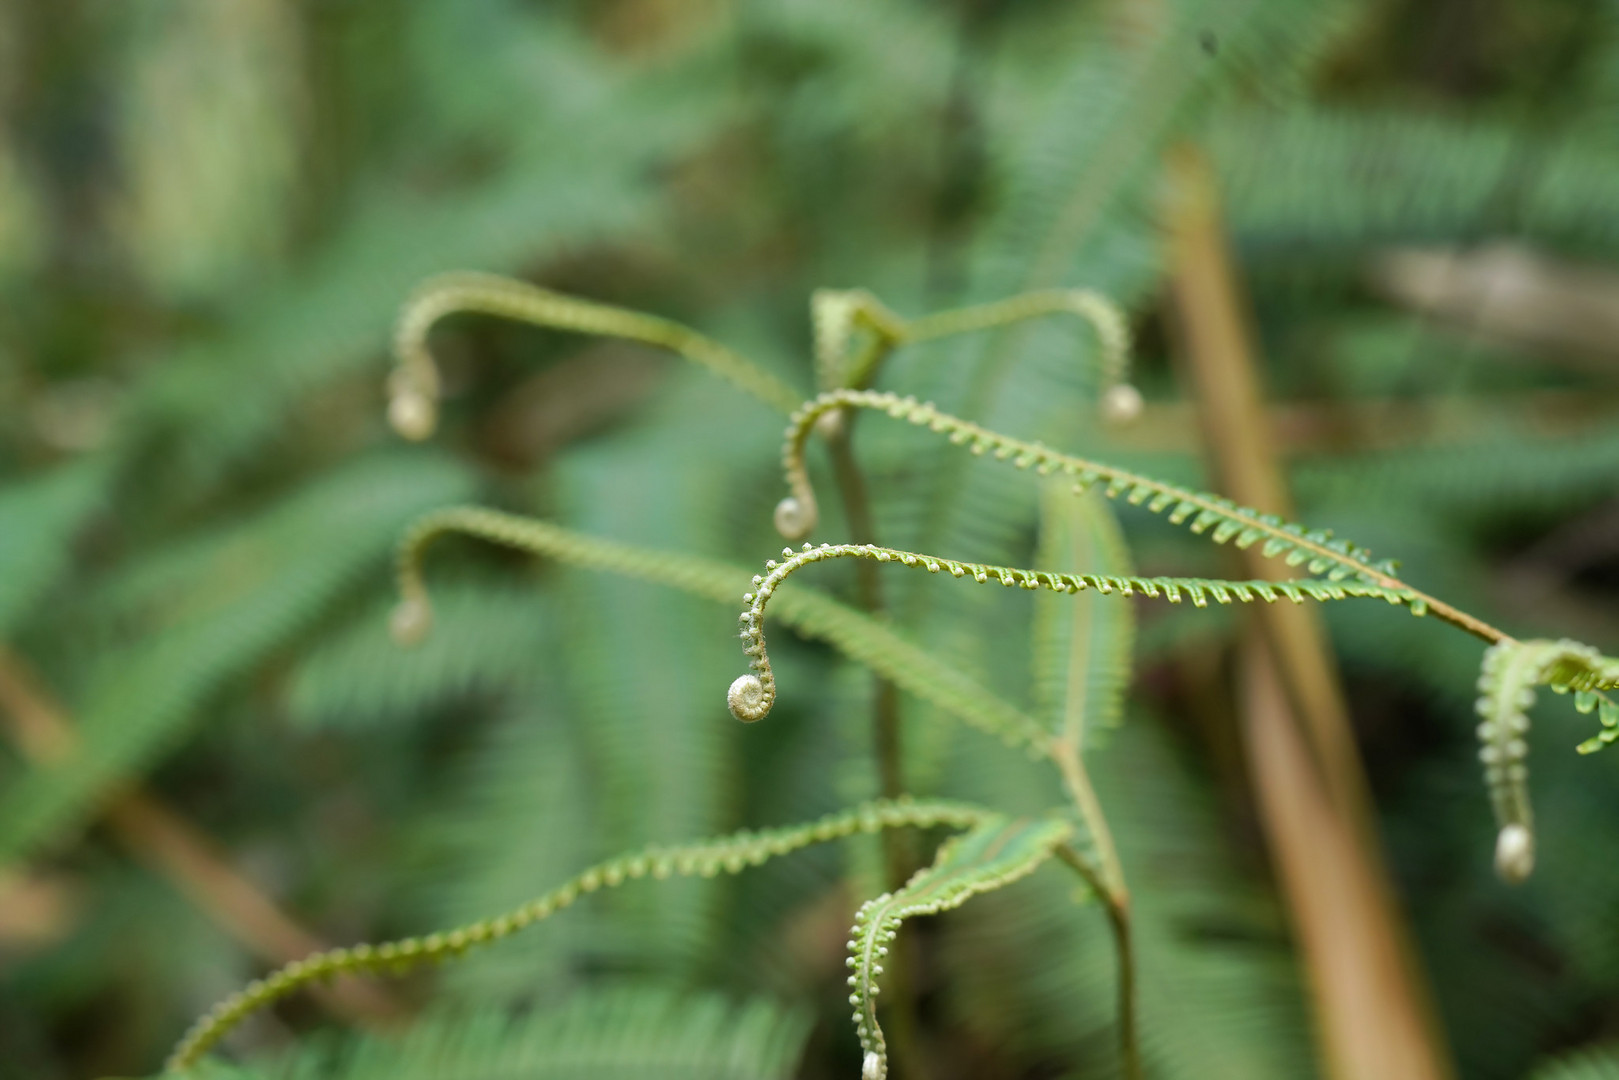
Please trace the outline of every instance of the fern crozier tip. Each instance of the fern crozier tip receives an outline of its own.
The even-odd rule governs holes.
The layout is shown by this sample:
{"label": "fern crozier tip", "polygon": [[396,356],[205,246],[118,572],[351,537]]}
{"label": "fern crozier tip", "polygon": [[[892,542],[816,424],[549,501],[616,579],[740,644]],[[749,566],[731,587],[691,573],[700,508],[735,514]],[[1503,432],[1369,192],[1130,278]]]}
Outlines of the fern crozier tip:
{"label": "fern crozier tip", "polygon": [[751,673],[737,677],[730,686],[727,693],[727,708],[735,718],[746,723],[758,721],[768,714],[773,702],[759,676]]}
{"label": "fern crozier tip", "polygon": [[1517,823],[1511,823],[1499,830],[1495,858],[1495,865],[1498,875],[1509,884],[1519,884],[1526,880],[1533,870],[1535,858],[1533,835],[1527,826]]}

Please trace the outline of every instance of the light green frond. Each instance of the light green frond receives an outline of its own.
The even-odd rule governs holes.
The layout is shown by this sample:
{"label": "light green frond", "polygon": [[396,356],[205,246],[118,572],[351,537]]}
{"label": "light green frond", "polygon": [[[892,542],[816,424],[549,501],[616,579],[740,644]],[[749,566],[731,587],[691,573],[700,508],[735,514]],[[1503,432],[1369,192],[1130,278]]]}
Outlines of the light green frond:
{"label": "light green frond", "polygon": [[489,274],[461,272],[436,276],[419,286],[400,314],[394,346],[398,364],[390,380],[389,420],[401,436],[415,441],[429,437],[436,426],[440,379],[426,340],[432,325],[446,315],[463,312],[495,315],[554,329],[635,340],[669,349],[727,380],[767,404],[789,413],[802,399],[798,393],[732,350],[682,325],[669,320],[562,294],[526,282]]}
{"label": "light green frond", "polygon": [[[1118,725],[1130,676],[1136,622],[1130,605],[1109,602],[1094,590],[1068,598],[1043,593],[1036,597],[1031,644],[1036,712],[1055,734],[1081,748],[1092,741],[1092,733]],[[1129,577],[1133,567],[1117,522],[1107,503],[1094,493],[1075,499],[1061,483],[1049,483],[1043,491],[1037,561],[1059,572],[1089,571],[1111,578]]]}
{"label": "light green frond", "polygon": [[[1173,604],[1189,598],[1195,607],[1206,607],[1211,599],[1218,604],[1312,600],[1324,602],[1356,597],[1378,598],[1421,615],[1425,609],[1412,590],[1352,581],[1304,579],[1277,582],[1158,577],[1115,577],[1093,574],[1056,573],[957,561],[872,545],[804,544],[799,552],[784,547],[781,562],[768,560],[765,575],[754,575],[752,589],[741,597],[747,606],[739,618],[751,671],[735,679],[727,694],[728,709],[740,720],[753,723],[769,713],[776,699],[775,679],[765,645],[763,623],[765,607],[788,576],[807,565],[839,558],[861,558],[883,563],[893,562],[932,573],[946,572],[956,579],[970,577],[978,584],[994,581],[1004,586],[1074,595],[1092,589],[1105,595],[1160,597]],[[1032,746],[1043,747],[1046,741],[1044,730],[1037,727]],[[1019,731],[1002,732],[1018,742]]]}
{"label": "light green frond", "polygon": [[498,941],[568,907],[585,895],[644,877],[709,876],[736,872],[805,847],[858,833],[898,827],[971,827],[989,816],[988,812],[961,802],[878,800],[807,824],[754,832],[746,831],[696,844],[654,847],[593,866],[562,885],[508,913],[445,932],[380,944],[334,949],[291,963],[225,999],[196,1022],[173,1052],[166,1067],[171,1072],[190,1067],[245,1017],[311,983],[347,973],[401,975],[423,964],[453,958],[471,948]]}
{"label": "light green frond", "polygon": [[737,1003],[722,996],[633,983],[621,986],[583,988],[555,1006],[513,1017],[489,1012],[455,1012],[422,1019],[401,1036],[370,1035],[348,1040],[317,1039],[286,1054],[237,1066],[209,1058],[184,1074],[190,1080],[623,1080],[634,1076],[676,1080],[787,1080],[794,1074],[810,1029],[809,1017],[759,997]]}
{"label": "light green frond", "polygon": [[1589,646],[1568,640],[1503,641],[1486,651],[1481,669],[1477,710],[1484,720],[1478,730],[1487,786],[1499,828],[1495,868],[1509,882],[1523,881],[1532,871],[1534,863],[1533,818],[1527,784],[1527,754],[1528,710],[1535,702],[1534,688],[1546,684],[1559,693],[1575,692],[1577,709],[1582,713],[1598,711],[1603,730],[1580,745],[1579,752],[1588,753],[1619,740],[1619,707],[1601,691],[1619,686],[1619,660],[1605,657]]}
{"label": "light green frond", "polygon": [[978,822],[969,832],[942,845],[932,864],[919,871],[901,888],[866,902],[859,910],[849,941],[853,1016],[865,1055],[861,1080],[884,1080],[887,1075],[887,1047],[876,1013],[879,980],[888,951],[904,919],[955,909],[976,895],[997,889],[1029,875],[1072,835],[1072,826],[1060,819],[1014,820],[995,814]]}
{"label": "light green frond", "polygon": [[[699,557],[648,549],[583,535],[543,522],[473,506],[436,511],[415,524],[400,547],[399,566],[401,598],[392,620],[396,641],[417,642],[429,629],[433,616],[420,568],[426,548],[438,535],[461,533],[539,554],[578,566],[614,572],[661,584],[730,604],[748,588],[748,570]],[[786,586],[775,595],[775,610],[782,620],[806,634],[826,641],[902,689],[985,732],[1014,744],[1041,745],[1046,734],[1036,720],[978,684],[969,676],[921,648],[881,622],[810,589]]]}

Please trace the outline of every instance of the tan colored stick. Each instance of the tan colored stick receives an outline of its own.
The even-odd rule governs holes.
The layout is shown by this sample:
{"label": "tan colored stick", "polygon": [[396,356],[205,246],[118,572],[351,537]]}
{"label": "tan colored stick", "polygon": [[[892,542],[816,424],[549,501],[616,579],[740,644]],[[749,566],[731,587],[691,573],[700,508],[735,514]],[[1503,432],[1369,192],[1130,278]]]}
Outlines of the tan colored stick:
{"label": "tan colored stick", "polygon": [[[1244,709],[1246,750],[1262,819],[1307,967],[1327,1073],[1336,1080],[1442,1080],[1452,1075],[1423,978],[1417,970],[1376,843],[1365,779],[1326,636],[1316,611],[1290,605],[1257,611],[1262,636],[1246,646]],[[1178,315],[1187,377],[1192,384],[1220,489],[1239,503],[1291,517],[1290,499],[1269,436],[1244,310],[1228,254],[1211,170],[1199,150],[1185,146],[1169,160],[1174,197],[1170,211],[1174,304]],[[1275,563],[1245,551],[1253,576],[1275,575]]]}

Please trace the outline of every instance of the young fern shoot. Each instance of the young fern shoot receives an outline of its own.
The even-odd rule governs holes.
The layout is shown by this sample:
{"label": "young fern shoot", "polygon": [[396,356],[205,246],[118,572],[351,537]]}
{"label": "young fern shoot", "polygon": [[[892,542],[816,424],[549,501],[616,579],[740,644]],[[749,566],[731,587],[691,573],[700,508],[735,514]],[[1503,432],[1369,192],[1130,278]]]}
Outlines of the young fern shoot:
{"label": "young fern shoot", "polygon": [[687,845],[655,846],[595,865],[556,888],[507,913],[448,931],[386,943],[330,950],[287,965],[221,1001],[194,1024],[171,1053],[164,1072],[178,1072],[192,1066],[245,1018],[307,985],[351,973],[400,976],[421,965],[453,959],[472,948],[500,941],[574,904],[581,896],[643,878],[732,874],[806,847],[853,835],[903,827],[964,829],[1005,824],[1004,816],[963,802],[897,800],[877,800],[805,824],[757,831],[747,831]]}
{"label": "young fern shoot", "polygon": [[1328,600],[1374,596],[1405,607],[1415,616],[1433,615],[1489,643],[1480,683],[1481,759],[1498,826],[1496,869],[1509,883],[1523,880],[1533,867],[1533,829],[1522,738],[1535,685],[1576,692],[1579,712],[1597,711],[1604,730],[1579,746],[1584,753],[1619,740],[1619,709],[1604,693],[1619,687],[1619,662],[1576,642],[1520,642],[1490,624],[1400,581],[1392,560],[1372,561],[1369,552],[1325,530],[1312,531],[1213,494],[1199,492],[988,430],[909,397],[863,390],[834,390],[822,394],[793,413],[784,441],[783,466],[790,493],[777,507],[775,518],[782,533],[795,540],[814,528],[818,516],[814,492],[803,457],[808,432],[824,414],[853,407],[874,410],[943,435],[952,443],[1044,475],[1062,475],[1079,494],[1098,484],[1107,496],[1143,506],[1219,544],[1229,541],[1243,549],[1262,542],[1261,553],[1326,577],[1273,583],[1164,579],[1114,579],[961,563],[929,555],[868,546],[807,545],[799,554],[784,548],[785,563],[770,562],[745,599],[742,634],[753,671],[733,681],[726,697],[732,713],[751,721],[767,713],[777,694],[761,631],[764,601],[784,577],[809,562],[836,557],[868,558],[988,581],[992,577],[1007,585],[1074,593],[1086,587],[1177,599],[1183,590],[1201,607],[1211,595],[1220,603],[1276,598]]}

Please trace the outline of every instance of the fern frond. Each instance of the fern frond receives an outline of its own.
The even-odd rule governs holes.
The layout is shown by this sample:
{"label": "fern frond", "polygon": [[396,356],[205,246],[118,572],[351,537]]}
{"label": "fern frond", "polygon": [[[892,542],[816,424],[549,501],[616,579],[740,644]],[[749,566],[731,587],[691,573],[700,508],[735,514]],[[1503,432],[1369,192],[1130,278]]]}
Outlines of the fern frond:
{"label": "fern frond", "polygon": [[812,1025],[801,1009],[789,1009],[761,997],[737,1002],[720,995],[631,982],[627,985],[581,988],[556,1005],[512,1017],[485,1010],[460,1010],[415,1021],[407,1032],[343,1040],[315,1039],[284,1054],[235,1066],[210,1058],[186,1073],[188,1080],[425,1080],[619,1080],[633,1076],[655,1076],[663,1080],[788,1080],[796,1070]]}
{"label": "fern frond", "polygon": [[948,572],[953,578],[969,577],[981,584],[994,580],[1004,586],[1071,594],[1093,589],[1105,595],[1160,597],[1176,604],[1188,597],[1195,607],[1206,607],[1211,599],[1218,604],[1263,602],[1272,603],[1282,597],[1299,604],[1308,599],[1323,602],[1356,597],[1373,597],[1406,607],[1419,616],[1415,592],[1406,588],[1389,588],[1365,582],[1304,579],[1277,582],[1158,577],[1119,577],[1091,574],[1060,573],[963,562],[873,545],[804,544],[799,552],[783,548],[783,561],[767,560],[765,575],[754,575],[754,588],[742,596],[746,607],[739,619],[752,672],[738,677],[727,692],[727,705],[734,716],[745,722],[758,721],[770,712],[776,697],[774,676],[766,652],[763,630],[764,607],[787,576],[807,565],[835,558],[859,558],[923,569],[931,573]]}
{"label": "fern frond", "polygon": [[[1048,723],[1052,731],[1081,751],[1092,732],[1118,725],[1130,676],[1135,630],[1134,614],[1129,604],[1112,604],[1093,593],[1075,599],[1041,594],[1036,600],[1030,647],[1033,662],[1032,679],[1040,717]],[[1113,579],[1133,576],[1131,563],[1120,528],[1109,506],[1095,493],[1075,500],[1061,483],[1048,483],[1042,494],[1038,562],[1061,572],[1075,572],[1087,567]]]}
{"label": "fern frond", "polygon": [[[583,535],[543,522],[476,507],[462,507],[433,512],[412,527],[399,549],[400,600],[391,622],[396,641],[407,644],[420,640],[431,627],[432,610],[420,568],[427,546],[438,536],[455,532],[558,559],[572,565],[624,574],[730,604],[750,578],[747,569],[694,556],[659,551]],[[1043,746],[1046,735],[1038,721],[985,688],[962,671],[927,652],[885,624],[813,590],[784,586],[776,596],[776,615],[802,633],[825,641],[913,695],[934,705],[972,726],[1015,745]]]}
{"label": "fern frond", "polygon": [[940,848],[933,863],[918,872],[898,890],[869,900],[859,909],[849,943],[850,1003],[855,1006],[854,1023],[864,1052],[862,1080],[885,1080],[888,1070],[886,1042],[875,1012],[883,963],[904,919],[955,909],[974,896],[1003,887],[1030,874],[1072,835],[1072,826],[1059,818],[1013,820],[996,814],[979,821],[968,833],[950,840]]}
{"label": "fern frond", "polygon": [[1424,593],[1411,588],[1394,576],[1395,564],[1387,560],[1373,563],[1369,552],[1325,530],[1316,530],[1241,506],[1222,496],[1198,492],[1107,464],[1060,453],[1044,445],[1006,436],[941,412],[931,404],[882,392],[841,390],[821,394],[792,415],[784,444],[783,465],[791,494],[778,505],[775,520],[805,526],[784,536],[799,540],[818,520],[816,500],[802,454],[810,427],[822,415],[834,409],[852,407],[871,409],[941,434],[979,456],[987,452],[1022,469],[1034,468],[1039,475],[1064,474],[1081,490],[1102,482],[1105,494],[1168,516],[1172,524],[1186,523],[1195,534],[1209,533],[1215,544],[1230,541],[1243,550],[1263,540],[1262,555],[1281,558],[1290,566],[1305,565],[1311,574],[1325,573],[1332,583],[1354,578],[1368,586],[1399,595],[1415,615],[1432,614],[1492,643],[1506,638],[1501,631]]}
{"label": "fern frond", "polygon": [[1527,1080],[1619,1080],[1619,1044],[1609,1043],[1604,1045],[1590,1046],[1562,1056],[1534,1070]]}
{"label": "fern frond", "polygon": [[436,425],[440,383],[437,369],[426,343],[432,324],[450,313],[468,312],[495,315],[554,329],[635,340],[666,348],[706,368],[769,405],[790,413],[802,397],[775,377],[719,343],[673,321],[557,293],[526,282],[490,274],[459,272],[437,276],[420,285],[401,312],[395,335],[396,368],[389,381],[389,422],[406,439],[421,440],[431,435]]}
{"label": "fern frond", "polygon": [[579,897],[635,879],[730,874],[817,843],[897,827],[972,827],[994,815],[963,802],[895,800],[878,800],[808,823],[775,829],[742,832],[690,845],[656,846],[595,865],[556,888],[506,914],[447,931],[380,944],[333,949],[287,965],[222,1001],[196,1022],[174,1050],[164,1068],[175,1072],[191,1066],[244,1018],[312,982],[350,973],[401,975],[423,964],[456,957],[469,949],[503,939],[572,905]]}
{"label": "fern frond", "polygon": [[[992,302],[936,313],[910,320],[898,316],[865,290],[817,290],[812,298],[812,319],[815,332],[818,379],[824,388],[864,389],[886,348],[973,333],[1055,314],[1074,314],[1090,323],[1101,345],[1100,372],[1104,415],[1114,419],[1131,419],[1140,409],[1140,394],[1127,382],[1131,345],[1129,326],[1120,309],[1107,296],[1089,289],[1044,289]],[[854,357],[848,354],[849,341],[856,326],[869,330],[880,345]]]}
{"label": "fern frond", "polygon": [[1484,721],[1478,728],[1486,781],[1499,830],[1495,860],[1497,872],[1510,883],[1525,880],[1534,868],[1533,819],[1527,784],[1527,744],[1524,738],[1530,726],[1527,710],[1534,704],[1536,686],[1549,685],[1557,693],[1575,692],[1577,710],[1585,714],[1597,709],[1604,730],[1578,747],[1583,754],[1619,740],[1619,706],[1600,691],[1619,687],[1619,660],[1605,657],[1591,647],[1567,639],[1500,642],[1487,650],[1482,663],[1477,708]]}

